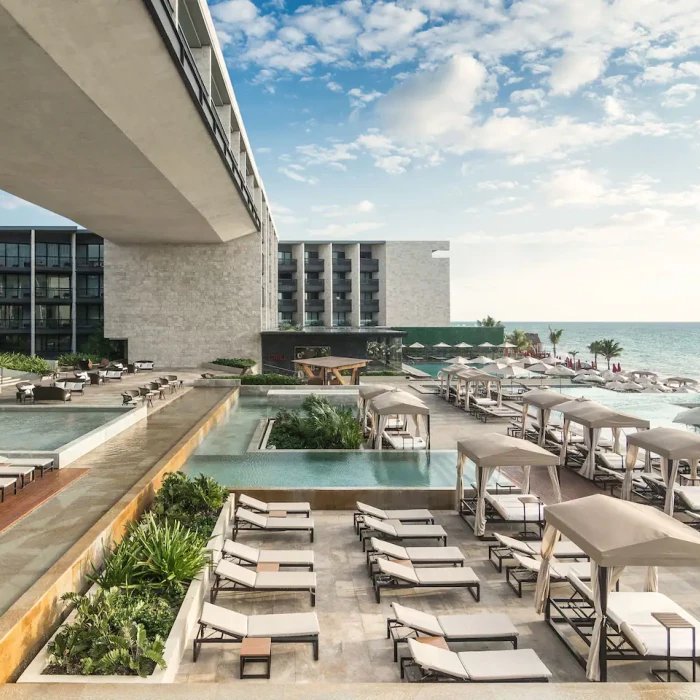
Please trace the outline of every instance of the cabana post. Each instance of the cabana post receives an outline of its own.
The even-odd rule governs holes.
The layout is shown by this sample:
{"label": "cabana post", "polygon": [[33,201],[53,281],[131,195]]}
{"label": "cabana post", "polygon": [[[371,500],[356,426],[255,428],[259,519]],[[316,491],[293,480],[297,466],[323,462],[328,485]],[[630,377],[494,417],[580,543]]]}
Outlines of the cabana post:
{"label": "cabana post", "polygon": [[522,395],[523,402],[522,407],[523,414],[522,438],[525,439],[528,413],[529,406],[532,406],[537,409],[540,429],[538,439],[538,445],[543,446],[545,442],[546,431],[552,409],[560,404],[570,401],[570,397],[565,396],[560,393],[544,389],[542,390],[532,390],[527,392]]}
{"label": "cabana post", "polygon": [[382,439],[390,416],[412,416],[416,426],[417,436],[421,438],[421,432],[425,431],[425,450],[430,448],[430,409],[417,397],[402,391],[383,392],[369,402],[368,410],[371,414],[372,422],[371,441],[374,449],[382,450]]}

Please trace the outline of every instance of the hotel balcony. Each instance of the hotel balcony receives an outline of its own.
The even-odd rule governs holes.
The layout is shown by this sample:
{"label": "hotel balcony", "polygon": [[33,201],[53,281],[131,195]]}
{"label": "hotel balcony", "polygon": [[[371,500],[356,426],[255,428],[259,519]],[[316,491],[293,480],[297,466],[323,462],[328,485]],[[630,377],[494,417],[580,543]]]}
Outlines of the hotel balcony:
{"label": "hotel balcony", "polygon": [[375,259],[371,258],[360,258],[360,272],[378,272],[379,268],[379,261]]}
{"label": "hotel balcony", "polygon": [[305,302],[305,310],[311,312],[323,312],[325,309],[325,301],[322,299],[307,299]]}
{"label": "hotel balcony", "polygon": [[352,284],[351,280],[347,279],[341,280],[337,280],[333,279],[333,292],[350,292],[352,288]]}
{"label": "hotel balcony", "polygon": [[360,292],[379,292],[379,280],[365,280],[360,282]]}
{"label": "hotel balcony", "polygon": [[333,311],[344,312],[351,311],[352,307],[352,301],[349,299],[333,299]]}
{"label": "hotel balcony", "polygon": [[278,311],[289,311],[293,312],[297,311],[297,300],[293,299],[278,299]]}
{"label": "hotel balcony", "polygon": [[320,258],[306,258],[304,264],[304,270],[308,272],[320,272],[324,270],[324,259]]}
{"label": "hotel balcony", "polygon": [[278,260],[278,273],[291,273],[296,272],[297,268],[297,259],[287,259],[285,260]]}
{"label": "hotel balcony", "polygon": [[379,312],[379,300],[361,300],[360,309],[365,312]]}
{"label": "hotel balcony", "polygon": [[305,283],[305,290],[311,292],[317,292],[324,291],[325,287],[325,282],[321,279],[307,279]]}
{"label": "hotel balcony", "polygon": [[297,281],[295,280],[278,279],[278,292],[293,292],[297,291]]}
{"label": "hotel balcony", "polygon": [[334,272],[347,272],[351,270],[351,259],[334,259],[332,266]]}
{"label": "hotel balcony", "polygon": [[64,302],[72,300],[72,294],[71,289],[47,286],[36,286],[36,299],[45,302],[57,301]]}

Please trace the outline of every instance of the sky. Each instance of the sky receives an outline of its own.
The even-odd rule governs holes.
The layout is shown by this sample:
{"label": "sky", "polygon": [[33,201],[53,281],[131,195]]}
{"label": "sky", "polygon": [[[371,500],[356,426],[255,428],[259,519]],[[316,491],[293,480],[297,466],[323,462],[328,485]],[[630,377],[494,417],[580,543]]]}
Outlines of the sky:
{"label": "sky", "polygon": [[[307,4],[284,0],[208,0],[280,237],[349,240],[450,240],[453,321],[469,321],[489,314],[498,318],[551,321],[700,321],[696,289],[700,252],[700,6],[698,0],[403,0],[392,2],[345,1]],[[0,194],[0,225],[53,223],[52,215]]]}

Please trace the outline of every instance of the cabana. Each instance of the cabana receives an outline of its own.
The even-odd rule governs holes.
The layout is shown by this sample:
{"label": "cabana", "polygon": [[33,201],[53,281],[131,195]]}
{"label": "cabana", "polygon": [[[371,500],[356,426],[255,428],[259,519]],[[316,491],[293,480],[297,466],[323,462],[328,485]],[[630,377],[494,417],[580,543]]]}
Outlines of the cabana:
{"label": "cabana", "polygon": [[679,460],[688,460],[691,466],[691,479],[697,479],[697,462],[700,458],[700,435],[692,432],[663,427],[659,427],[632,435],[627,438],[627,451],[625,463],[626,469],[622,492],[622,497],[627,500],[631,499],[633,469],[640,449],[645,450],[647,454],[657,454],[661,459],[661,473],[666,486],[665,513],[672,516],[674,511],[674,487],[678,470]]}
{"label": "cabana", "polygon": [[351,370],[350,384],[355,385],[359,384],[360,369],[365,368],[369,360],[363,359],[327,356],[308,359],[293,360],[294,364],[302,369],[311,383],[326,385],[334,383],[344,385],[349,384],[340,372],[346,370]]}
{"label": "cabana", "polygon": [[[491,433],[462,440],[457,443],[458,452],[456,494],[456,506],[459,513],[470,512],[463,497],[463,474],[465,462],[469,459],[475,464],[476,506],[474,510],[474,534],[479,537],[484,535],[486,524],[485,514],[488,483],[495,470],[499,467],[523,467],[524,478],[521,490],[522,494],[529,494],[530,467],[547,467],[557,502],[561,501],[561,493],[557,473],[558,457],[534,444],[515,438],[496,433]],[[509,495],[510,503],[520,512],[526,513],[526,504],[512,501],[513,497]]]}
{"label": "cabana", "polygon": [[649,421],[632,415],[615,411],[594,401],[578,399],[557,405],[554,410],[562,413],[564,418],[562,441],[560,453],[561,463],[565,464],[566,458],[570,424],[574,422],[582,426],[586,432],[586,443],[588,450],[588,454],[579,472],[582,477],[593,480],[595,475],[596,461],[595,455],[600,435],[602,429],[611,429],[614,437],[614,451],[619,452],[620,431],[624,428],[635,428],[639,430],[648,430],[650,426]]}
{"label": "cabana", "polygon": [[494,405],[502,406],[502,384],[501,379],[483,371],[474,369],[464,369],[455,375],[457,380],[455,404],[458,406],[461,387],[461,383],[465,383],[464,404],[464,409],[469,411],[470,405],[470,396],[472,393],[472,384],[484,383],[487,396],[487,400],[490,400],[491,388],[491,384],[495,384],[497,388],[497,399]]}
{"label": "cabana", "polygon": [[541,447],[545,441],[545,435],[547,426],[552,409],[558,405],[570,401],[571,398],[560,393],[544,389],[528,391],[522,395],[523,405],[523,419],[522,437],[525,438],[526,432],[526,425],[529,407],[531,406],[537,409],[540,428],[538,443]]}
{"label": "cabana", "polygon": [[374,449],[382,450],[382,438],[390,416],[410,416],[415,422],[417,435],[421,438],[421,432],[425,432],[425,449],[429,449],[430,443],[430,409],[419,398],[402,391],[394,391],[381,394],[372,399],[369,403],[369,411],[372,415],[372,431],[371,436]]}
{"label": "cabana", "polygon": [[465,365],[456,363],[439,370],[438,375],[440,379],[440,390],[439,388],[440,395],[444,396],[445,400],[449,401],[450,391],[453,376],[458,372],[465,370]]}
{"label": "cabana", "polygon": [[[619,593],[611,592],[625,567],[700,566],[700,533],[652,507],[599,495],[592,495],[545,508],[546,528],[542,544],[542,558],[534,603],[539,613],[546,609],[548,624],[586,670],[588,680],[607,681],[607,660],[665,660],[690,660],[694,667],[697,656],[690,643],[693,626],[700,625],[668,597],[656,592]],[[549,596],[549,571],[554,547],[562,534],[590,556],[592,592],[576,578],[568,577],[577,594],[559,600]],[[671,649],[666,628],[657,616],[661,613],[673,613],[687,619],[685,629],[671,629]],[[569,624],[572,632],[590,647],[586,660],[560,627],[561,623]],[[578,595],[582,600],[579,608],[574,600]],[[608,643],[609,628],[612,637]]]}
{"label": "cabana", "polygon": [[361,385],[359,389],[357,406],[358,408],[357,420],[361,424],[363,431],[366,431],[367,425],[368,403],[375,397],[387,392],[396,391],[397,387],[385,384],[371,384],[367,385]]}

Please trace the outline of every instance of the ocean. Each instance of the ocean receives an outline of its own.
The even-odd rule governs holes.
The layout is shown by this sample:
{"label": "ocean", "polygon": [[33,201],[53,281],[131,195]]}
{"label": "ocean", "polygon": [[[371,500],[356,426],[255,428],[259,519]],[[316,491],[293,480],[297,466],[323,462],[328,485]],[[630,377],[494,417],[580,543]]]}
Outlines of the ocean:
{"label": "ocean", "polygon": [[[549,327],[564,330],[560,344],[557,349],[558,354],[578,350],[577,360],[593,360],[586,348],[591,342],[603,339],[613,339],[623,347],[623,354],[614,361],[620,361],[623,370],[647,369],[658,372],[662,376],[685,376],[700,379],[700,323],[638,323],[616,322],[599,323],[569,322],[552,323],[540,322],[504,322],[508,333],[515,329],[538,334],[547,351],[552,351],[548,337]],[[599,357],[598,368],[606,367],[605,359]],[[471,322],[463,325],[476,325]]]}

